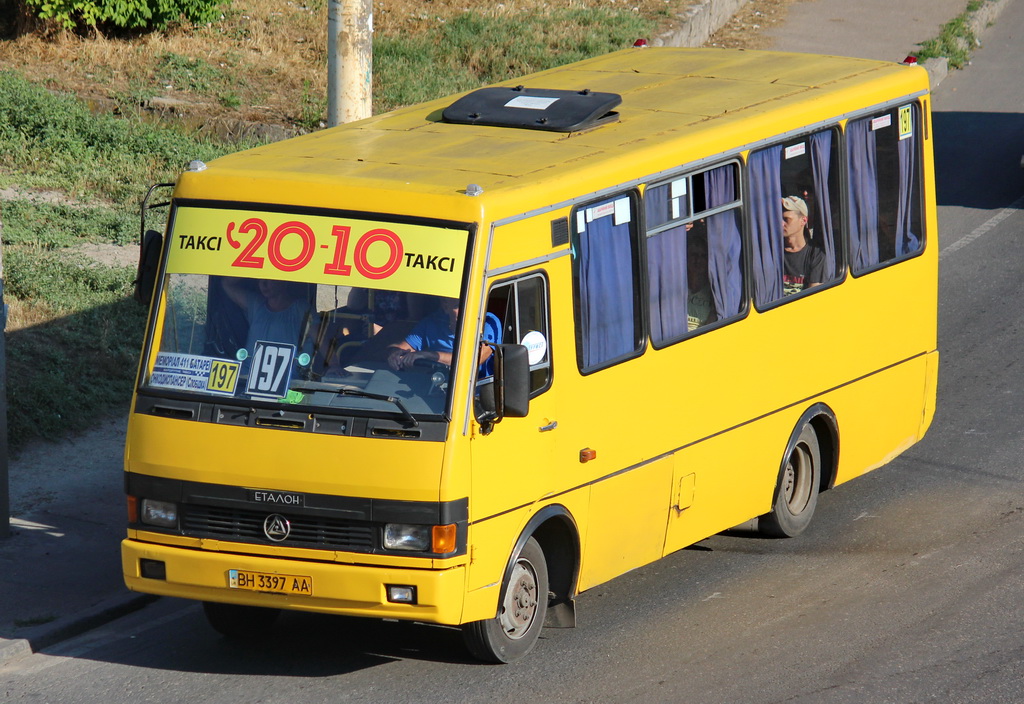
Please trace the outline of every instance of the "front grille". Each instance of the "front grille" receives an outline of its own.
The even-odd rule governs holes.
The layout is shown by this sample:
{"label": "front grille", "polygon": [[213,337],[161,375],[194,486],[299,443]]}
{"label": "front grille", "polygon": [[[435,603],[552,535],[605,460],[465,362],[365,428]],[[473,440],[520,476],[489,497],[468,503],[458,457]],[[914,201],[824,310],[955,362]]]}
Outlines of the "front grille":
{"label": "front grille", "polygon": [[270,541],[263,532],[263,524],[269,512],[189,504],[182,507],[181,525],[184,533],[196,537],[218,537],[250,542],[284,545],[303,546],[361,552],[372,552],[374,548],[374,529],[371,523],[300,515],[283,514],[291,524],[291,531],[287,540],[277,543]]}

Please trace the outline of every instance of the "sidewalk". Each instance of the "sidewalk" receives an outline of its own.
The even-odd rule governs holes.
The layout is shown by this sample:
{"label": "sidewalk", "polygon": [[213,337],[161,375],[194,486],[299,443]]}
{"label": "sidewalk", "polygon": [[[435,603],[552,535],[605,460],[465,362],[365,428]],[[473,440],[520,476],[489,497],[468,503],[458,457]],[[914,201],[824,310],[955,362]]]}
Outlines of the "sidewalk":
{"label": "sidewalk", "polygon": [[[45,647],[85,631],[148,603],[151,597],[130,593],[122,583],[119,551],[126,520],[122,467],[125,420],[101,421],[93,432],[57,445],[34,445],[10,463],[11,537],[0,541],[0,668]],[[793,4],[787,22],[769,32],[776,50],[837,54],[900,61],[923,40],[936,36],[941,26],[964,10],[968,0],[805,0]],[[711,19],[720,16],[723,7],[734,8],[738,0],[706,0],[704,11],[689,18],[706,30]],[[1015,0],[995,0],[979,20],[978,34],[1004,7]],[[932,66],[935,85],[945,74],[940,60]]]}

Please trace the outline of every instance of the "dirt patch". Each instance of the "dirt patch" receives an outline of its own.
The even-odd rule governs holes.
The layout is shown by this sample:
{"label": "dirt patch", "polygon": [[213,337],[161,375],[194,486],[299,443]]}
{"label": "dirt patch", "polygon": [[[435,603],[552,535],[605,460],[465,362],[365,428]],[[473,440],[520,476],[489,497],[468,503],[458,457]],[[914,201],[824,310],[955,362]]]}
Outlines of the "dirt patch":
{"label": "dirt patch", "polygon": [[763,49],[769,48],[770,40],[765,31],[784,21],[791,5],[802,0],[752,0],[723,27],[711,37],[707,45],[728,48]]}

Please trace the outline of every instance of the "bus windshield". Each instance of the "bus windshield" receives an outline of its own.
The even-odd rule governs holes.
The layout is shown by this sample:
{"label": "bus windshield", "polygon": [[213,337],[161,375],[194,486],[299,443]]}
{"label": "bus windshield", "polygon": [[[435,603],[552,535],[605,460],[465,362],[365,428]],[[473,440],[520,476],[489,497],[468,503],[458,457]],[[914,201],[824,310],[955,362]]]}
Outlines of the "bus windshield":
{"label": "bus windshield", "polygon": [[[417,415],[442,415],[448,407],[449,372],[459,320],[462,265],[468,245],[468,230],[336,216],[177,205],[167,239],[167,263],[144,387],[157,393],[170,391],[222,399],[253,400],[357,414],[395,414],[414,421]],[[416,350],[432,350],[439,354],[405,355]]]}

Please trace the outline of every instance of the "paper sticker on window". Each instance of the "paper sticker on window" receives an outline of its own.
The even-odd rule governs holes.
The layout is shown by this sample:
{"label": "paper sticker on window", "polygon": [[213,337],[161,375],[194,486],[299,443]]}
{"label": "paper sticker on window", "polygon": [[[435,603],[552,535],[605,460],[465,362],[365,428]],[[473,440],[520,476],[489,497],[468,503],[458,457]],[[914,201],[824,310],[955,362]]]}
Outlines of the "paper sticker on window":
{"label": "paper sticker on window", "polygon": [[614,202],[615,216],[615,225],[620,225],[628,223],[631,221],[631,215],[630,200],[627,198],[620,198]]}
{"label": "paper sticker on window", "polygon": [[676,180],[671,182],[670,187],[670,197],[674,199],[682,197],[687,194],[687,178]]}
{"label": "paper sticker on window", "polygon": [[790,146],[785,149],[785,160],[806,154],[806,143],[800,143],[795,145]]}
{"label": "paper sticker on window", "polygon": [[521,96],[517,96],[505,104],[505,107],[530,109],[533,110],[545,110],[560,99],[559,98],[551,97]]}
{"label": "paper sticker on window", "polygon": [[598,219],[612,215],[616,213],[617,207],[615,202],[610,202],[594,207],[588,208],[586,211],[587,221],[588,223]]}
{"label": "paper sticker on window", "polygon": [[539,363],[544,360],[547,352],[547,341],[543,333],[536,331],[529,331],[522,339],[520,343],[527,348],[529,365],[534,365]]}
{"label": "paper sticker on window", "polygon": [[912,106],[908,105],[900,107],[898,111],[899,129],[899,139],[901,140],[909,138],[913,136],[913,121]]}
{"label": "paper sticker on window", "polygon": [[871,130],[874,131],[891,126],[891,114],[887,114],[875,118],[871,120]]}
{"label": "paper sticker on window", "polygon": [[233,395],[237,381],[239,364],[236,362],[197,355],[161,352],[157,356],[149,381],[149,386],[187,391],[206,392],[224,395]]}

